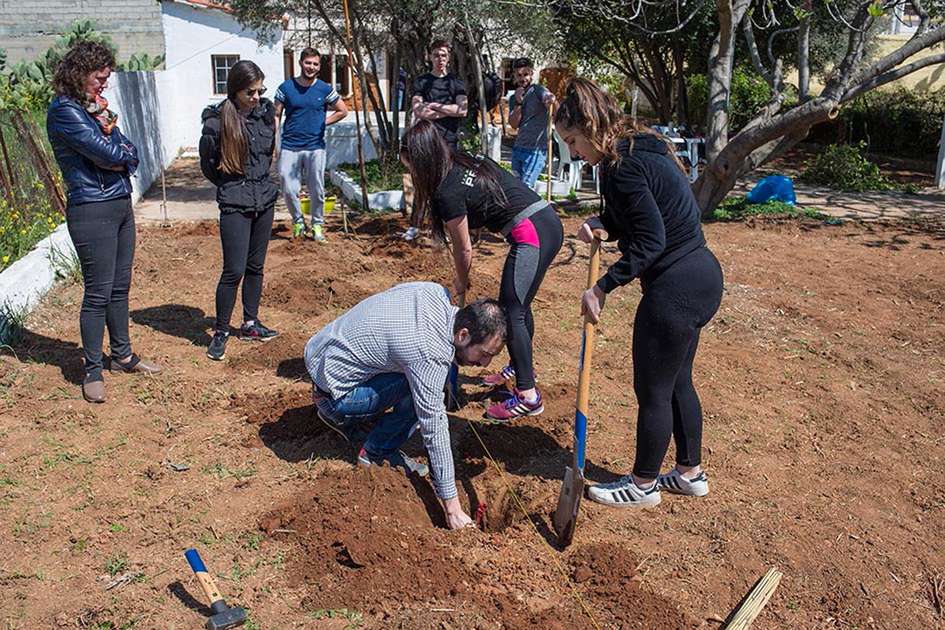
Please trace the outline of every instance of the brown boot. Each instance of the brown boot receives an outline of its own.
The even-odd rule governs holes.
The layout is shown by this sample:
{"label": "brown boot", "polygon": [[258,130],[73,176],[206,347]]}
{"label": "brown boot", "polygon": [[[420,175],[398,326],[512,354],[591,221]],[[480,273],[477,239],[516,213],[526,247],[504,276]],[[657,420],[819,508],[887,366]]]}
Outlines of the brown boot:
{"label": "brown boot", "polygon": [[155,364],[143,361],[135,354],[132,354],[129,360],[123,363],[113,357],[110,362],[110,370],[113,372],[136,373],[142,373],[152,375],[158,374],[162,371],[161,367]]}
{"label": "brown boot", "polygon": [[82,384],[82,393],[85,400],[90,403],[104,403],[106,399],[104,382],[99,376],[98,380],[88,380]]}

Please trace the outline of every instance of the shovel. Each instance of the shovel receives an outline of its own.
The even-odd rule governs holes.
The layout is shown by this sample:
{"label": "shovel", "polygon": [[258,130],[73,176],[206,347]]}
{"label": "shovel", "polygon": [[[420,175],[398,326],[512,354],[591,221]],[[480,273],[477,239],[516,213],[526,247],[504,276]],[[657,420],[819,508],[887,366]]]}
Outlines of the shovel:
{"label": "shovel", "polygon": [[[579,508],[585,485],[584,470],[590,378],[594,336],[594,326],[589,319],[585,319],[579,367],[579,378],[575,417],[573,463],[566,470],[556,509],[553,516],[553,525],[558,537],[558,546],[565,547],[571,544],[576,526]],[[595,231],[595,238],[591,245],[587,284],[588,290],[595,285],[598,278],[600,258],[599,252],[601,233]]]}

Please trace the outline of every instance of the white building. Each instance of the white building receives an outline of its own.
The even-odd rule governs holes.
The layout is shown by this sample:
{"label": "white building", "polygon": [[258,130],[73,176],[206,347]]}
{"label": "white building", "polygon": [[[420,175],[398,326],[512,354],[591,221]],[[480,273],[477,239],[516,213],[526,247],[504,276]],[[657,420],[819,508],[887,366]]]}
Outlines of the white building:
{"label": "white building", "polygon": [[119,114],[119,127],[138,147],[141,163],[133,181],[136,199],[160,176],[160,164],[167,166],[182,152],[198,146],[201,128],[201,114],[204,108],[225,99],[227,72],[238,60],[250,60],[257,64],[266,76],[265,84],[270,96],[284,79],[283,38],[281,29],[269,41],[241,25],[225,5],[209,0],[161,0],[160,4],[165,56],[165,69],[153,72],[125,72],[113,74],[106,95],[112,109]]}
{"label": "white building", "polygon": [[282,30],[271,41],[263,42],[255,31],[245,29],[224,5],[207,0],[162,0],[161,7],[166,56],[159,97],[162,109],[174,113],[169,120],[173,127],[165,131],[165,142],[176,147],[196,147],[200,129],[200,113],[206,106],[221,101],[226,95],[227,70],[239,60],[250,60],[257,64],[266,76],[265,84],[271,95],[284,78]]}

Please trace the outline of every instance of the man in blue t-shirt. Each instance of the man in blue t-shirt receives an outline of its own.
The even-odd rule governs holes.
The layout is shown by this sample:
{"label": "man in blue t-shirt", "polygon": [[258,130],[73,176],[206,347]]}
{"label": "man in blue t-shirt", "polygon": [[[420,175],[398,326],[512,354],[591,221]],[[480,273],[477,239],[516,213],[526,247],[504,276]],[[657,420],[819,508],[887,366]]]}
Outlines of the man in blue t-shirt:
{"label": "man in blue t-shirt", "polygon": [[554,95],[540,84],[533,84],[533,63],[525,57],[513,61],[514,78],[517,89],[509,100],[510,114],[509,121],[511,128],[519,130],[512,152],[512,172],[529,187],[533,188],[547,160],[547,131],[549,111],[555,100]]}
{"label": "man in blue t-shirt", "polygon": [[[323,241],[323,214],[325,193],[324,176],[326,162],[325,139],[325,127],[343,119],[348,111],[344,102],[332,86],[317,78],[320,67],[320,53],[309,47],[302,50],[299,60],[301,75],[287,80],[279,86],[274,97],[277,134],[281,127],[281,138],[278,163],[285,201],[293,220],[293,238],[307,232],[299,198],[302,180],[304,175],[310,200],[311,236],[315,241]],[[285,123],[281,120],[284,111]]]}

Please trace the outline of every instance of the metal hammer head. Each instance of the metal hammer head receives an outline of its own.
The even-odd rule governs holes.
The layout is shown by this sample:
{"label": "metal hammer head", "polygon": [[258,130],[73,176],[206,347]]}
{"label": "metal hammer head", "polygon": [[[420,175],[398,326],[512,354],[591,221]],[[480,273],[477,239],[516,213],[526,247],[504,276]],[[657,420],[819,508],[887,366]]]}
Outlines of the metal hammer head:
{"label": "metal hammer head", "polygon": [[207,621],[206,626],[207,630],[224,630],[230,628],[234,628],[243,625],[247,619],[247,615],[245,610],[239,607],[228,608],[211,616]]}

